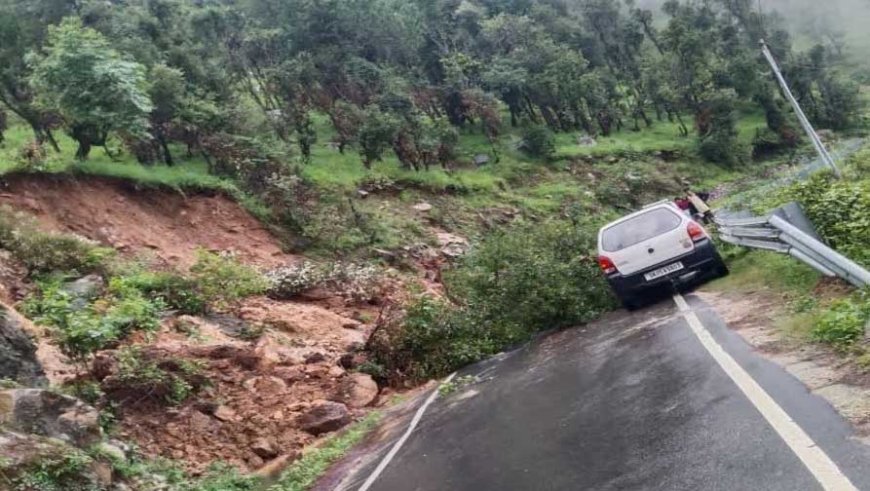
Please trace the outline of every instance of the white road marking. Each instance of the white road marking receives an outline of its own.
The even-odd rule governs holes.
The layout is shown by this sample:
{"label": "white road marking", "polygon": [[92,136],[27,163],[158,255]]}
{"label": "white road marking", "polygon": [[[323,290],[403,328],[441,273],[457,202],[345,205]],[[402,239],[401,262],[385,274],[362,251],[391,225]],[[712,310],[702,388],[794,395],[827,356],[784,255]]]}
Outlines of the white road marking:
{"label": "white road marking", "polygon": [[[388,453],[382,460],[370,476],[366,480],[359,489],[359,491],[367,491],[373,484],[398,452],[417,426],[426,410],[434,401],[440,392],[437,387],[417,411],[405,433],[402,436],[393,446]],[[456,375],[455,371],[443,381],[441,385],[450,383]]]}
{"label": "white road marking", "polygon": [[700,320],[681,295],[677,293],[673,298],[680,311],[703,346],[803,463],[825,490],[845,491],[857,489],[830,458],[774,400],[721,346],[703,325]]}

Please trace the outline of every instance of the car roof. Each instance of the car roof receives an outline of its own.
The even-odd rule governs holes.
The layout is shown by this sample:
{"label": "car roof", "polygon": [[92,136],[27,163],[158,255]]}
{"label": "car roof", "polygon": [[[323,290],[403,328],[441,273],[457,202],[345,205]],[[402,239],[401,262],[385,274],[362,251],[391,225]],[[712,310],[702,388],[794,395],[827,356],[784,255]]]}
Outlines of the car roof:
{"label": "car roof", "polygon": [[632,218],[636,217],[657,209],[667,209],[681,215],[681,210],[672,202],[660,202],[645,207],[630,214],[624,216],[601,227],[599,231],[599,239],[604,231]]}

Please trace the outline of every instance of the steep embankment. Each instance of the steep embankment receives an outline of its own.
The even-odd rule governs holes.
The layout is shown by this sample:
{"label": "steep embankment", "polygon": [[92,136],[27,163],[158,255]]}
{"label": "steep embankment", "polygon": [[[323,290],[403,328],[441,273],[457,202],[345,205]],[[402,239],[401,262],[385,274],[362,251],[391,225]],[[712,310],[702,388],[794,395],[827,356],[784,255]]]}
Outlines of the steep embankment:
{"label": "steep embankment", "polygon": [[220,194],[186,194],[168,189],[142,188],[127,181],[92,177],[78,179],[68,176],[22,175],[4,176],[0,190],[0,204],[34,215],[42,226],[55,231],[74,233],[113,247],[123,252],[149,254],[170,265],[188,267],[195,262],[195,253],[198,248],[217,251],[234,251],[246,262],[262,266],[272,266],[292,261],[292,257],[282,252],[279,242],[253,217],[232,200]]}
{"label": "steep embankment", "polygon": [[[97,352],[92,363],[83,370],[60,353],[57,329],[28,324],[28,332],[37,339],[38,355],[49,380],[58,387],[71,382],[97,384],[101,395],[93,402],[117,420],[113,434],[136,445],[148,457],[167,457],[197,474],[216,461],[227,462],[245,471],[274,472],[297,459],[303,449],[328,433],[364,416],[378,400],[380,389],[370,376],[350,370],[364,361],[361,350],[377,316],[380,298],[358,298],[324,288],[284,301],[257,295],[198,315],[183,315],[169,310],[160,315],[159,327],[149,333],[138,330]],[[234,253],[239,261],[262,271],[290,263],[298,263],[302,258],[283,253],[279,241],[237,203],[219,194],[185,194],[167,189],[141,189],[129,183],[106,179],[19,175],[3,179],[0,204],[34,217],[41,229],[81,236],[117,250],[122,260],[143,259],[157,270],[185,271],[197,261],[197,249]],[[196,372],[178,389],[199,391],[179,404],[166,404],[158,381],[153,392],[130,390],[123,378],[156,368],[166,374]],[[0,257],[0,275],[5,286],[0,297],[7,303],[20,302],[38,287],[13,255],[5,252]],[[91,290],[86,308],[99,314],[112,297],[112,286],[95,274],[77,280],[67,277],[66,291]]]}

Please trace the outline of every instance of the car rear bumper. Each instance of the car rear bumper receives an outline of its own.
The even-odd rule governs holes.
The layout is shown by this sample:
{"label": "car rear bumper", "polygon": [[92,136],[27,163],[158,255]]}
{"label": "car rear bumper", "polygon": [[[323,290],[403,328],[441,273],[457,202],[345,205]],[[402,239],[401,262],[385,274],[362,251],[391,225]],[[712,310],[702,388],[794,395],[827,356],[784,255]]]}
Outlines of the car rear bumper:
{"label": "car rear bumper", "polygon": [[[715,274],[717,267],[721,261],[712,240],[706,239],[695,244],[694,251],[629,275],[616,274],[608,275],[607,280],[616,294],[622,297],[634,295],[641,292],[655,290],[670,289],[674,286],[691,282]],[[678,261],[683,262],[683,269],[650,281],[645,278],[645,274]]]}

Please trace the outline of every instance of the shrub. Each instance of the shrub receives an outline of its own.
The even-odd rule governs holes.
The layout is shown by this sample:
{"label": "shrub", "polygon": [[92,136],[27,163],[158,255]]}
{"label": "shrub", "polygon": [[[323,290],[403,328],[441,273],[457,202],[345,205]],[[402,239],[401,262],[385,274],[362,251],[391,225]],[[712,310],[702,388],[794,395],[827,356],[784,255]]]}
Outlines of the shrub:
{"label": "shrub", "polygon": [[812,333],[814,339],[844,349],[864,337],[865,328],[870,320],[870,303],[866,295],[859,295],[855,298],[835,300],[820,316]]}
{"label": "shrub", "polygon": [[536,331],[579,324],[590,320],[613,307],[614,301],[591,253],[594,248],[594,236],[590,229],[563,222],[555,222],[522,227],[490,236],[470,252],[455,269],[445,274],[445,283],[453,304],[423,295],[383,317],[369,343],[374,362],[384,367],[389,383],[399,383],[406,379],[421,379],[441,375],[526,340]]}
{"label": "shrub", "polygon": [[85,274],[102,269],[107,259],[114,255],[114,250],[100,246],[92,241],[73,235],[44,232],[38,229],[32,220],[22,214],[14,212],[4,207],[0,212],[0,247],[9,251],[27,267],[29,273],[48,273],[56,271]]}
{"label": "shrub", "polygon": [[306,291],[318,286],[326,280],[327,274],[324,268],[321,266],[309,261],[305,261],[300,263],[281,267],[267,272],[265,276],[269,284],[267,293],[271,297],[277,299],[291,299]]}
{"label": "shrub", "polygon": [[93,460],[84,452],[78,449],[53,444],[51,449],[29,468],[24,470],[17,476],[8,476],[0,475],[6,483],[12,485],[11,489],[25,491],[35,490],[42,491],[82,491],[99,489],[98,483],[94,482],[93,473],[89,471]]}
{"label": "shrub", "polygon": [[197,254],[197,262],[191,269],[191,276],[198,286],[203,299],[207,302],[221,308],[237,302],[246,297],[263,293],[268,289],[268,283],[266,278],[254,269],[238,262],[232,254],[215,254],[201,249]]}
{"label": "shrub", "polygon": [[339,295],[357,302],[368,301],[376,297],[381,287],[381,279],[377,269],[371,266],[352,263],[336,262],[329,265],[319,265],[312,262],[306,261],[301,263],[278,268],[266,273],[266,278],[269,284],[268,295],[276,299],[290,299],[316,287],[325,287]]}
{"label": "shrub", "polygon": [[534,124],[529,124],[524,128],[520,148],[530,156],[548,159],[552,157],[556,152],[555,141],[555,137],[552,131],[545,126]]}
{"label": "shrub", "polygon": [[206,309],[206,302],[199,290],[198,282],[177,274],[166,272],[157,272],[141,271],[133,274],[111,279],[109,287],[110,291],[119,291],[131,288],[137,290],[152,300],[158,301],[170,309],[176,310],[179,314],[196,315],[204,313]]}
{"label": "shrub", "polygon": [[120,290],[116,289],[107,296],[93,301],[80,309],[74,304],[72,295],[63,288],[63,277],[55,276],[39,283],[37,291],[24,302],[23,312],[37,323],[54,328],[62,352],[74,360],[84,364],[92,353],[110,346],[116,343],[134,330],[155,330],[159,325],[159,312],[164,307],[161,303],[147,299],[137,290],[132,289]]}
{"label": "shrub", "polygon": [[173,405],[181,404],[196,392],[206,381],[201,375],[202,368],[200,364],[186,360],[148,355],[138,346],[122,348],[117,354],[118,372],[110,379],[106,379],[106,394],[115,399],[130,394],[136,394],[139,399],[149,399],[161,401]]}
{"label": "shrub", "polygon": [[800,203],[820,234],[833,247],[843,254],[867,267],[870,266],[870,250],[867,246],[870,242],[870,180],[858,181],[834,180],[829,173],[822,173],[814,176],[808,180],[794,185],[784,191],[779,200],[784,201],[795,200]]}

